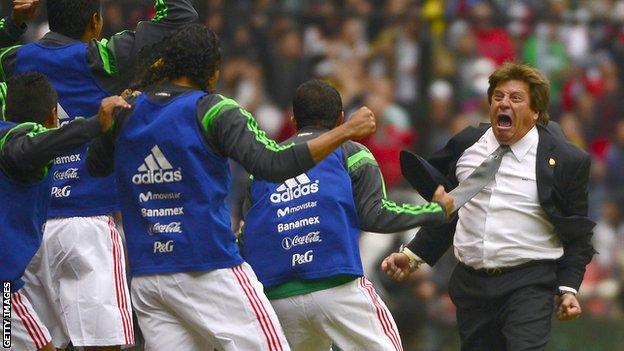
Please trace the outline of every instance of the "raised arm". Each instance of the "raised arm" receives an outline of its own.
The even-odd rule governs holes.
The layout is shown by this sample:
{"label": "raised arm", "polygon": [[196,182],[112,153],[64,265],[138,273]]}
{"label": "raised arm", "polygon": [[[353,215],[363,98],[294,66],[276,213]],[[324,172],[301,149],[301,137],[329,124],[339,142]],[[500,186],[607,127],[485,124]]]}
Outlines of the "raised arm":
{"label": "raised arm", "polygon": [[11,16],[0,19],[0,81],[5,81],[12,71],[16,52],[20,45],[15,45],[26,30],[26,22],[32,20],[35,14],[39,4],[39,0],[13,0],[13,7]]}
{"label": "raised arm", "polygon": [[163,38],[167,33],[176,28],[197,21],[198,15],[190,0],[155,0],[154,8],[157,14],[151,20],[139,22],[135,30],[126,30],[116,34],[110,38],[91,42],[89,49],[89,62],[93,72],[103,86],[110,92],[114,94],[120,94],[128,85],[134,74],[134,66],[142,49],[148,49]]}
{"label": "raised arm", "polygon": [[348,122],[320,136],[305,143],[280,145],[267,137],[265,132],[259,129],[256,121],[250,113],[243,109],[233,100],[218,95],[201,101],[197,111],[201,114],[201,123],[207,138],[219,152],[237,161],[250,173],[258,178],[274,182],[279,182],[305,172],[311,168],[319,161],[328,155],[343,142],[352,139],[360,139],[375,132],[375,122],[373,113],[366,108],[360,109],[350,118]]}

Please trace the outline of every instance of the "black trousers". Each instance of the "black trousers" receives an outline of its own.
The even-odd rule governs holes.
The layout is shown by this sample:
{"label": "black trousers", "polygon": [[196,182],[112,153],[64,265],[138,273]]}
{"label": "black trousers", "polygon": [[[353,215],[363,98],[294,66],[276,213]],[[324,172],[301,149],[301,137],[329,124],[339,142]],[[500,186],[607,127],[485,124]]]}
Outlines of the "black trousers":
{"label": "black trousers", "polygon": [[457,317],[462,351],[538,351],[545,350],[551,332],[551,320],[554,309],[554,295],[556,288],[556,264],[552,262],[540,262],[542,263],[496,275],[490,275],[474,271],[461,264],[457,265],[452,274],[449,285],[449,294],[457,309]]}

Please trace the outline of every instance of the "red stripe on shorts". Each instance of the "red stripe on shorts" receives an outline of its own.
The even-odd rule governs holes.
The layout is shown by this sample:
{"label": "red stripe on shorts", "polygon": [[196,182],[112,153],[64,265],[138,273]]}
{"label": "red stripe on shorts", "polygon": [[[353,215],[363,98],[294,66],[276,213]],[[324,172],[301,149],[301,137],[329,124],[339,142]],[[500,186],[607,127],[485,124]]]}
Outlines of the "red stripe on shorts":
{"label": "red stripe on shorts", "polygon": [[277,343],[277,347],[279,347],[279,350],[283,350],[278,334],[271,318],[264,304],[258,295],[257,290],[253,288],[253,286],[249,278],[245,272],[242,265],[240,265],[239,268],[242,273],[245,280],[250,287],[253,294],[263,311],[267,322],[270,328],[272,335],[274,336]]}
{"label": "red stripe on shorts", "polygon": [[271,321],[263,310],[261,302],[254,297],[254,288],[248,284],[245,273],[242,269],[241,265],[231,268],[234,274],[251,305],[258,320],[264,335],[269,346],[269,350],[274,351],[282,350],[282,348],[278,337],[271,330]]}
{"label": "red stripe on shorts", "polygon": [[17,314],[27,330],[29,334],[37,349],[43,348],[49,341],[46,341],[46,338],[41,329],[32,316],[27,306],[24,305],[21,299],[21,295],[18,291],[12,294],[12,298]]}
{"label": "red stripe on shorts", "polygon": [[126,301],[125,300],[125,290],[123,286],[123,275],[121,261],[121,248],[117,239],[118,234],[110,217],[108,219],[108,224],[110,232],[110,237],[112,246],[114,277],[116,300],[120,314],[124,336],[125,344],[133,344],[132,340],[133,336],[130,318],[128,318]]}
{"label": "red stripe on shorts", "polygon": [[376,293],[372,284],[364,277],[360,277],[360,285],[368,294],[375,308],[378,319],[382,326],[383,331],[393,345],[396,351],[403,351],[400,339],[399,338],[394,326],[388,316],[388,311],[384,306],[379,303],[379,299]]}
{"label": "red stripe on shorts", "polygon": [[364,281],[368,286],[372,296],[376,304],[379,308],[381,312],[383,317],[386,321],[390,332],[392,334],[393,338],[398,346],[398,350],[403,351],[401,342],[398,331],[392,320],[389,310],[380,302],[380,299],[376,292],[372,283],[365,277],[363,277]]}

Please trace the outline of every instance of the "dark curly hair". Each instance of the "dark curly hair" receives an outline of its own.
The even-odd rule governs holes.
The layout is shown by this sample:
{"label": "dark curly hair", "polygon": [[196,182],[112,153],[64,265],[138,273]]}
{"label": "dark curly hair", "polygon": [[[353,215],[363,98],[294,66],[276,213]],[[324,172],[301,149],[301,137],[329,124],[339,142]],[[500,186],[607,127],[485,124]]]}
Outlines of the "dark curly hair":
{"label": "dark curly hair", "polygon": [[326,82],[318,79],[312,79],[302,84],[297,88],[293,102],[293,113],[298,129],[308,126],[322,126],[330,129],[336,126],[337,121],[341,116],[343,109],[342,101],[340,95],[336,89]]}
{"label": "dark curly hair", "polygon": [[139,53],[136,65],[136,74],[129,88],[139,90],[159,82],[184,77],[188,78],[203,90],[207,90],[209,79],[213,77],[219,67],[221,58],[220,51],[220,45],[218,36],[206,26],[194,23],[185,26],[170,33],[161,41],[145,48]]}

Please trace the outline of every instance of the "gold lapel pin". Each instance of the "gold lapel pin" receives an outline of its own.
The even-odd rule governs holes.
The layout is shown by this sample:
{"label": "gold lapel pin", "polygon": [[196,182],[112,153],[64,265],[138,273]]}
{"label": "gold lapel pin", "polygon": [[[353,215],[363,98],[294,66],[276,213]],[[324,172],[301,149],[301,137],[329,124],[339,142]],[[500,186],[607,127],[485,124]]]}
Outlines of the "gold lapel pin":
{"label": "gold lapel pin", "polygon": [[554,167],[556,163],[555,159],[551,157],[552,158],[549,158],[548,162],[551,167]]}

